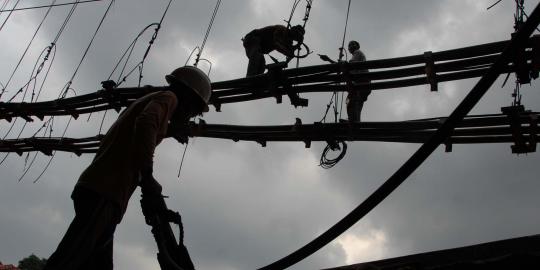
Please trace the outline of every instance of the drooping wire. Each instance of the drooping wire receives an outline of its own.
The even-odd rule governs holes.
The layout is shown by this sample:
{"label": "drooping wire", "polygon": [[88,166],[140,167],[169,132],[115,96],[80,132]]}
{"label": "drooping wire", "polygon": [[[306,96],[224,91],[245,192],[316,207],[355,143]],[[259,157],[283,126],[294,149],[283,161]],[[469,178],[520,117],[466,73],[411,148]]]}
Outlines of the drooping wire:
{"label": "drooping wire", "polygon": [[6,83],[2,88],[2,92],[0,94],[0,100],[2,96],[6,89],[9,85],[12,79],[19,67],[21,63],[33,42],[36,36],[40,29],[50,12],[52,8],[52,6],[56,1],[57,0],[53,0],[49,6],[49,7],[43,18],[35,31],[25,50],[21,56],[19,60],[11,74]]}
{"label": "drooping wire", "polygon": [[[74,5],[84,3],[95,2],[100,1],[104,1],[102,0],[87,0],[83,1],[79,1],[67,3],[55,4],[51,6],[53,7],[55,7],[69,5]],[[43,6],[38,6],[22,8],[14,8],[10,10],[4,10],[2,11],[9,12],[27,10],[44,8],[48,7],[51,5],[41,5]]]}
{"label": "drooping wire", "polygon": [[141,61],[139,67],[139,80],[138,87],[140,87],[143,76],[144,64],[153,44],[157,37],[163,21],[168,11],[171,4],[172,0],[169,0],[169,1],[163,13],[159,23],[158,24],[146,50],[142,60]]}
{"label": "drooping wire", "polygon": [[60,95],[60,97],[65,97],[73,81],[88,53],[92,45],[94,40],[110,10],[112,6],[115,2],[115,0],[111,0],[94,33],[79,62],[73,74],[63,90]]}
{"label": "drooping wire", "polygon": [[[116,81],[115,86],[116,88],[126,81],[129,76],[136,70],[138,69],[139,73],[138,83],[138,87],[140,87],[142,81],[143,75],[144,63],[150,51],[152,46],[156,39],[160,29],[163,21],[168,11],[171,4],[172,0],[170,0],[167,5],[165,9],[159,22],[157,23],[152,23],[145,27],[135,38],[124,52],[115,66],[111,72],[107,80],[110,80],[113,75],[118,68],[120,64],[124,61],[124,63]],[[143,56],[141,61],[134,66],[124,77],[122,77],[137,43],[139,39],[146,31],[152,27],[152,25],[156,27]],[[100,134],[107,114],[107,110],[105,110],[101,121],[99,130],[97,134]],[[89,121],[93,113],[90,113],[87,121]]]}
{"label": "drooping wire", "polygon": [[221,2],[221,0],[218,0],[216,3],[215,7],[211,16],[211,18],[204,37],[199,50],[198,51],[194,65],[196,67],[198,64],[200,60],[201,55],[203,51],[208,37],[213,26],[213,25],[215,18],[217,15]]}
{"label": "drooping wire", "polygon": [[[302,18],[303,22],[302,28],[304,29],[305,32],[306,25],[309,18],[309,17],[313,2],[313,0],[306,0],[306,7],[305,14],[303,20]],[[298,48],[297,49],[297,55],[300,55],[302,49],[303,41],[302,42],[297,44]],[[296,60],[296,67],[297,69],[300,65],[300,57],[297,57]],[[309,55],[310,53],[309,49],[306,45],[307,53],[306,55]]]}
{"label": "drooping wire", "polygon": [[[9,19],[13,12],[14,11],[10,11],[6,18],[0,27],[0,31],[1,31]],[[14,6],[14,8],[16,8],[20,1],[21,0],[17,0],[17,1]]]}
{"label": "drooping wire", "polygon": [[[47,49],[47,53],[43,61],[40,65],[34,77],[34,79],[38,75],[48,59],[52,50],[56,51],[56,44],[64,31],[78,4],[74,4],[71,8],[62,25],[58,31],[57,34],[54,39],[51,43],[52,44],[45,49]],[[5,86],[0,93],[0,98],[4,93],[7,87],[8,86]],[[25,88],[27,84],[31,83],[32,78],[26,85],[21,88]],[[49,69],[50,71],[50,67],[49,65]],[[40,91],[41,93],[41,88]]]}
{"label": "drooping wire", "polygon": [[[345,156],[347,149],[347,145],[345,141],[341,141],[337,142],[328,142],[326,146],[321,155],[320,162],[320,166],[325,169],[329,169],[336,165]],[[334,117],[334,121],[337,123],[341,117],[343,108],[344,97],[344,93],[341,93],[341,101],[340,98],[340,93],[334,91],[330,99],[330,101],[327,105],[323,120],[325,120],[330,108],[333,103]],[[343,34],[341,47],[339,49],[339,53],[338,62],[342,61],[343,57],[347,54],[344,52],[344,48],[348,25],[351,4],[351,0],[349,0],[347,8],[345,24]],[[337,157],[333,159],[328,158],[328,154],[331,150],[334,151],[341,151]],[[340,148],[339,144],[343,145]]]}
{"label": "drooping wire", "polygon": [[293,6],[292,6],[290,15],[288,20],[286,20],[287,24],[287,28],[290,28],[291,26],[291,22],[294,15],[296,9],[301,0],[293,0]]}
{"label": "drooping wire", "polygon": [[[39,61],[39,57],[37,62],[36,62],[32,71],[30,80],[22,87],[18,90],[16,94],[7,102],[9,102],[13,101],[18,94],[22,93],[24,88],[24,93],[23,95],[22,100],[23,102],[25,98],[27,93],[28,88],[33,80],[34,82],[34,90],[36,85],[34,79],[38,75],[34,76],[33,77],[34,71],[35,71]],[[12,123],[10,127],[3,137],[3,140],[7,138],[13,129],[17,122],[18,118],[15,118]],[[1,165],[9,153],[6,153],[6,156],[0,161],[0,165]],[[19,134],[20,137],[20,134],[24,129],[25,124]],[[42,54],[43,56],[44,51],[42,51],[42,52],[40,56],[40,59]]]}
{"label": "drooping wire", "polygon": [[158,26],[158,23],[153,23],[148,25],[141,31],[139,33],[127,48],[122,55],[114,67],[107,79],[109,81],[121,64],[123,61],[124,63],[116,81],[117,86],[118,85],[124,82],[127,78],[125,76],[122,80],[122,77],[126,68],[130,58],[139,39],[145,32],[153,26]]}
{"label": "drooping wire", "polygon": [[119,78],[121,77],[129,59],[136,43],[138,39],[146,30],[152,26],[156,26],[152,37],[140,62],[131,69],[122,79],[117,81],[116,86],[117,87],[127,80],[127,79],[135,70],[139,69],[139,81],[138,85],[140,86],[143,75],[144,63],[158,35],[161,28],[162,23],[168,11],[171,4],[172,0],[169,1],[163,13],[159,23],[153,23],[149,25],[144,29],[140,33],[135,39],[130,46],[124,53],[124,54],[118,63],[113,70],[113,71],[109,77],[109,80],[119,64],[121,63],[122,59],[128,51],[130,51],[127,58]]}
{"label": "drooping wire", "polygon": [[[70,90],[71,90],[76,94],[75,90],[71,86],[74,79],[78,71],[87,55],[88,52],[94,40],[110,10],[115,1],[116,0],[111,0],[95,31],[76,68],[73,74],[70,79],[66,84],[58,97],[61,99],[65,98]],[[53,151],[51,156],[49,160],[44,168],[37,178],[32,182],[35,183],[42,177],[51,164],[55,156],[56,152],[57,151]],[[68,122],[65,127],[61,137],[65,136],[73,118],[73,116],[70,116]],[[51,128],[50,137],[52,134],[52,126]],[[71,16],[73,13],[71,11]],[[52,119],[51,123],[54,121]],[[54,116],[50,118],[54,118]]]}
{"label": "drooping wire", "polygon": [[[49,160],[44,168],[37,178],[32,182],[35,183],[44,175],[44,174],[51,164],[56,154],[56,151],[53,151]],[[73,118],[74,117],[70,116],[65,128],[61,136],[63,138],[67,132],[68,129]],[[51,125],[51,130],[50,128],[49,138],[52,137],[52,124]],[[53,119],[51,122],[52,123],[54,122],[54,117],[50,117]]]}

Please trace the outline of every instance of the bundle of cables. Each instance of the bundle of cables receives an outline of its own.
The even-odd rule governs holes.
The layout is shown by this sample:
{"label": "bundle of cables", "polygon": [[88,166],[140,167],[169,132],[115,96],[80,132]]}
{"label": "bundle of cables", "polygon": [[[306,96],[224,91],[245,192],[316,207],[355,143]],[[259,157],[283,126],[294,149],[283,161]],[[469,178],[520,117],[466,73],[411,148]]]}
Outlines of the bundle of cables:
{"label": "bundle of cables", "polygon": [[[329,141],[323,152],[321,156],[320,162],[320,166],[325,169],[329,169],[336,165],[345,155],[347,150],[347,145],[345,141]],[[330,150],[333,151],[341,151],[339,155],[335,158],[330,160],[327,156]],[[341,148],[340,146],[341,143]]]}

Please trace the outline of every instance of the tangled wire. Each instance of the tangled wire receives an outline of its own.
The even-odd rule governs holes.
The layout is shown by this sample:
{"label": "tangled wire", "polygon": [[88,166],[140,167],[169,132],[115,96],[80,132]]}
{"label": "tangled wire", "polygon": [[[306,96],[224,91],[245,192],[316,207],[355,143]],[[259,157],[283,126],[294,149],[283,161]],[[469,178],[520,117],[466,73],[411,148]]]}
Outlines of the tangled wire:
{"label": "tangled wire", "polygon": [[[322,154],[321,157],[319,166],[320,166],[325,169],[329,169],[336,165],[345,155],[347,151],[347,145],[345,141],[329,141]],[[341,151],[339,155],[335,158],[330,160],[327,156],[330,150],[333,151]],[[340,146],[341,143],[341,148]]]}

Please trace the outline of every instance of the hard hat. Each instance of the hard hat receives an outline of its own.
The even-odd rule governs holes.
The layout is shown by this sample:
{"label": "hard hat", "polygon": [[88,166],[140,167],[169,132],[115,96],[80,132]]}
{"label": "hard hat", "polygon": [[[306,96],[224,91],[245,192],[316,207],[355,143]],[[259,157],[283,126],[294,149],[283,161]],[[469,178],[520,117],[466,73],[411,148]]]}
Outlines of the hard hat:
{"label": "hard hat", "polygon": [[208,104],[210,99],[211,93],[211,84],[210,80],[206,74],[199,69],[195,67],[191,66],[183,66],[172,71],[171,74],[165,76],[167,82],[171,85],[178,83],[182,84],[190,89],[200,97],[204,105],[203,112],[209,112]]}

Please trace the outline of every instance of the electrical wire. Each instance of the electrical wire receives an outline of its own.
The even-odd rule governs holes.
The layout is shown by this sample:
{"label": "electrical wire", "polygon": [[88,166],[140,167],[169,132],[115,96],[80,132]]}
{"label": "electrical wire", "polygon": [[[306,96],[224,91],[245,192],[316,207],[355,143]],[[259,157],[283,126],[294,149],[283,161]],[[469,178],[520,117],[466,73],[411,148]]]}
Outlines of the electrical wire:
{"label": "electrical wire", "polygon": [[68,82],[65,87],[63,92],[61,94],[62,97],[65,97],[78,71],[86,57],[89,50],[92,45],[94,40],[110,10],[112,6],[115,2],[115,0],[111,0],[108,7],[107,8],[98,25],[93,35],[80,60],[73,74]]}
{"label": "electrical wire", "polygon": [[290,22],[292,21],[292,18],[294,14],[297,7],[301,0],[293,0],[293,6],[291,10],[291,12],[289,18],[286,22],[287,22],[287,28],[290,28],[291,26]]}
{"label": "electrical wire", "polygon": [[208,37],[211,30],[212,29],[215,18],[217,15],[221,2],[221,0],[218,0],[216,3],[215,7],[208,26],[204,37],[199,50],[198,51],[194,65],[195,66],[197,66],[199,62],[200,58],[201,55],[203,51]]}
{"label": "electrical wire", "polygon": [[10,1],[11,0],[4,0],[3,4],[0,6],[0,14],[5,11],[5,9],[7,5]]}
{"label": "electrical wire", "polygon": [[[116,0],[111,0],[95,31],[78,64],[73,74],[61,92],[59,98],[64,99],[67,95],[70,90],[76,91],[70,87],[78,71],[87,55],[88,52],[91,46],[111,8],[115,1]],[[47,170],[51,164],[55,156],[56,152],[55,150],[51,156],[49,160],[44,168],[37,178],[32,182],[35,183],[42,177]],[[70,116],[65,128],[61,137],[64,137],[68,129],[73,118],[73,116]],[[70,12],[70,15],[67,17],[71,17],[74,11],[76,4],[75,4]],[[62,32],[67,24],[66,22],[61,29]],[[51,122],[52,124],[54,120],[54,116],[53,115]],[[52,133],[52,127],[51,125],[50,136]]]}
{"label": "electrical wire", "polygon": [[348,21],[350,12],[351,0],[349,0],[348,3],[347,11],[346,15],[346,19],[345,23],[343,36],[342,40],[342,44],[339,50],[340,50],[338,61],[338,62],[342,60],[344,55],[343,51],[345,50],[344,47],[346,36],[348,25]]}
{"label": "electrical wire", "polygon": [[53,0],[49,6],[49,7],[43,18],[35,31],[25,50],[21,56],[19,60],[6,83],[3,87],[2,91],[0,94],[0,98],[1,100],[2,95],[5,91],[19,67],[21,63],[33,42],[36,36],[40,29],[50,12],[52,8],[52,6],[56,1],[57,0]]}
{"label": "electrical wire", "polygon": [[[83,1],[79,1],[67,3],[56,4],[51,6],[51,7],[55,7],[69,5],[74,5],[84,3],[95,2],[100,1],[104,1],[102,0],[87,0]],[[26,10],[37,9],[43,8],[50,7],[50,5],[45,5],[41,6],[38,6],[22,8],[16,8],[9,10],[4,10],[5,12],[9,11],[9,12]]]}
{"label": "electrical wire", "polygon": [[[9,19],[13,12],[14,11],[10,11],[8,15],[0,27],[0,31],[1,31]],[[14,6],[16,8],[20,1],[21,0],[17,0],[17,1]]]}

